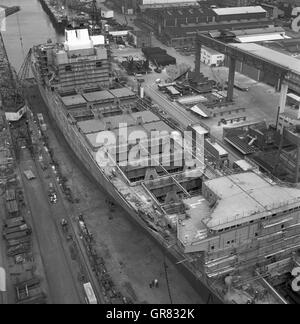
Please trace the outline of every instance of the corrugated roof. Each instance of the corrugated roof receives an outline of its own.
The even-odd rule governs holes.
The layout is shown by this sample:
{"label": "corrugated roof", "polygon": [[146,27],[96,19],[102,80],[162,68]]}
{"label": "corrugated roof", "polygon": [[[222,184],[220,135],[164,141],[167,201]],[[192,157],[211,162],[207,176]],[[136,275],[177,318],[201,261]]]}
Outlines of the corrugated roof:
{"label": "corrugated roof", "polygon": [[252,14],[257,13],[266,13],[266,9],[265,11],[261,6],[248,6],[246,7],[237,7],[219,8],[213,9],[213,10],[218,16],[229,15],[247,14],[252,13]]}

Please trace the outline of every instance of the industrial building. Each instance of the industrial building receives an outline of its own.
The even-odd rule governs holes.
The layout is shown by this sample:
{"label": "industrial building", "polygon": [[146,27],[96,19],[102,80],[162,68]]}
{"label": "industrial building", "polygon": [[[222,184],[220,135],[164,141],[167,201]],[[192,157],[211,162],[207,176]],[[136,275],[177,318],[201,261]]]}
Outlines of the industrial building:
{"label": "industrial building", "polygon": [[277,51],[296,58],[300,58],[300,37],[296,37],[298,38],[285,38],[281,40],[277,40],[273,42],[268,42],[263,45]]}
{"label": "industrial building", "polygon": [[250,0],[217,0],[213,1],[210,1],[219,7],[238,7],[249,6],[251,2]]}
{"label": "industrial building", "polygon": [[129,31],[128,34],[128,41],[129,43],[137,48],[141,48],[150,47],[152,46],[152,37],[151,32],[145,30],[141,31],[139,30],[135,30],[133,31]]}
{"label": "industrial building", "polygon": [[204,45],[201,49],[201,62],[212,67],[216,67],[220,66],[224,63],[225,57],[225,55],[216,51],[205,46]]}
{"label": "industrial building", "polygon": [[115,9],[116,9],[120,12],[127,14],[132,14],[136,12],[138,8],[139,4],[139,0],[111,0],[111,1],[113,4]]}
{"label": "industrial building", "polygon": [[193,47],[195,40],[196,32],[210,32],[259,28],[266,28],[274,25],[273,20],[267,16],[267,12],[260,6],[241,7],[219,8],[215,9],[205,5],[193,5],[195,6],[183,7],[155,8],[147,9],[140,13],[139,18],[142,22],[150,27],[158,36],[163,42],[172,47],[177,48]]}

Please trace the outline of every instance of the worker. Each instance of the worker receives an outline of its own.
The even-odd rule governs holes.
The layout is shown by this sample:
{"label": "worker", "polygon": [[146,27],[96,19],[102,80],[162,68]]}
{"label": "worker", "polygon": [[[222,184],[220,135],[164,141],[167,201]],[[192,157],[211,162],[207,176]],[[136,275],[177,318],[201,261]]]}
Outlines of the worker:
{"label": "worker", "polygon": [[154,287],[157,288],[159,287],[159,283],[157,279],[154,279]]}

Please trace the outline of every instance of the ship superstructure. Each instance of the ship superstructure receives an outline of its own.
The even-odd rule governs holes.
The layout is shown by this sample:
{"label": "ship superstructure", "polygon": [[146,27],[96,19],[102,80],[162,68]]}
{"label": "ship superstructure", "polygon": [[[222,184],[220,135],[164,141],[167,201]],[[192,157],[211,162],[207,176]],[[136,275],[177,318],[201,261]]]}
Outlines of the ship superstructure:
{"label": "ship superstructure", "polygon": [[[152,236],[161,243],[162,247],[195,279],[195,285],[205,297],[210,296],[212,302],[255,303],[286,303],[285,299],[274,288],[299,265],[298,254],[300,243],[300,190],[273,181],[256,171],[218,177],[205,165],[204,152],[204,133],[194,128],[188,140],[192,143],[188,147],[184,146],[179,133],[165,120],[151,111],[151,106],[127,88],[123,88],[113,83],[110,77],[110,63],[105,38],[101,36],[90,36],[86,29],[66,30],[66,42],[62,44],[46,44],[35,47],[32,52],[32,67],[42,95],[53,118],[76,155],[99,184]],[[158,134],[158,141],[152,134]]]}

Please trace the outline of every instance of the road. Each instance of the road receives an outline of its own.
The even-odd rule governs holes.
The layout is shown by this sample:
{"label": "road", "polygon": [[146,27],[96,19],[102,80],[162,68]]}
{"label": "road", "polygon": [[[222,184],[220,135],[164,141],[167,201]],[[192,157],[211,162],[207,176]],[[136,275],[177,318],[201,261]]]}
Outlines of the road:
{"label": "road", "polygon": [[[44,184],[38,176],[38,172],[35,165],[28,152],[24,151],[23,157],[20,163],[20,171],[22,174],[25,193],[31,213],[35,234],[39,243],[40,250],[46,274],[47,280],[49,284],[49,295],[54,304],[79,304],[84,302],[78,289],[77,279],[74,274],[69,258],[58,233],[58,226],[53,219],[53,211],[49,203],[48,196]],[[24,170],[31,169],[38,178],[32,181],[28,181],[23,174]]]}

